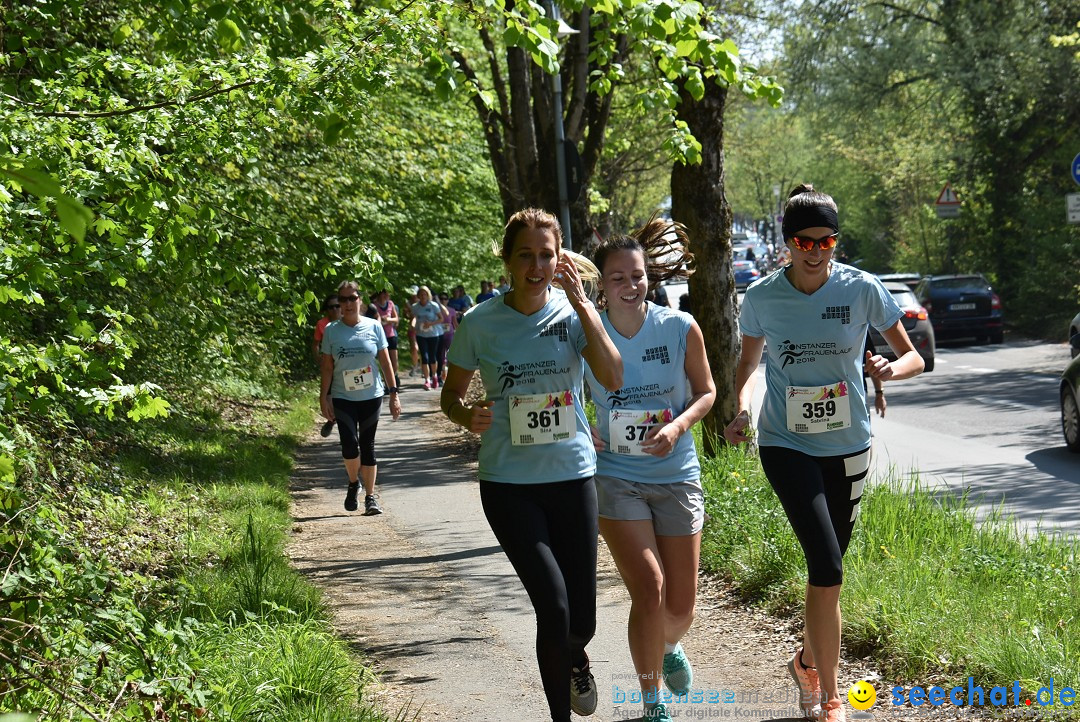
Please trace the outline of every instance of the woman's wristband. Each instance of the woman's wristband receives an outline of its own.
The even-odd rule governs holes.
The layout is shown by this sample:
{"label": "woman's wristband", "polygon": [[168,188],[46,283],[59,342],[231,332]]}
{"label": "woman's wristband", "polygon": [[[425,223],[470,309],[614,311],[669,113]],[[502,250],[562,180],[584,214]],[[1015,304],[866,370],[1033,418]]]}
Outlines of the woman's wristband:
{"label": "woman's wristband", "polygon": [[464,426],[455,420],[454,421],[452,414],[454,409],[458,406],[465,408],[463,401],[459,399],[456,399],[447,410],[447,416],[453,423]]}

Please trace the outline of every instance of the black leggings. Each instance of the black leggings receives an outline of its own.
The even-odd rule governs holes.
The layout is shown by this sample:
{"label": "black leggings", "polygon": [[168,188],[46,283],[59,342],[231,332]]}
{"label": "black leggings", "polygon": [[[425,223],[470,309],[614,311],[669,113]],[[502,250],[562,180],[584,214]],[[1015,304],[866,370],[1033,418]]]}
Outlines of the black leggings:
{"label": "black leggings", "polygon": [[828,587],[841,584],[843,579],[842,558],[849,544],[857,515],[870,459],[870,449],[840,456],[817,457],[784,447],[764,446],[759,448],[762,468],[782,505],[803,550],[808,570],[809,583],[814,586]]}
{"label": "black leggings", "polygon": [[374,449],[375,437],[383,396],[371,400],[355,401],[337,398],[332,399],[342,450],[343,459],[354,459],[360,456],[362,466],[373,466],[377,464]]}
{"label": "black leggings", "polygon": [[585,647],[595,634],[596,620],[597,507],[594,483],[592,477],[570,481],[538,484],[517,484],[480,481],[481,501],[490,526],[530,597],[536,617],[536,652],[542,681],[552,718],[556,722],[568,722],[570,718],[570,667],[583,667],[586,662]]}
{"label": "black leggings", "polygon": [[437,372],[439,377],[442,377],[444,368],[447,366],[447,354],[452,342],[453,334],[449,333],[442,335],[439,339],[439,343],[437,349]]}
{"label": "black leggings", "polygon": [[433,365],[437,364],[437,356],[438,348],[441,336],[431,337],[417,336],[417,340],[421,358],[421,363]]}

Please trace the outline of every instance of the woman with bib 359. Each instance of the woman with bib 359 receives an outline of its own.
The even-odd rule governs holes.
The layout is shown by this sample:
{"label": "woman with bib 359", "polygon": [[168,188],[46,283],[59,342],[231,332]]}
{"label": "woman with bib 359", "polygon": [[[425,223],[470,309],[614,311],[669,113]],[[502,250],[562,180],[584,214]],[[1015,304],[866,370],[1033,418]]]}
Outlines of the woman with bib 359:
{"label": "woman with bib 359", "polygon": [[684,250],[688,241],[681,226],[655,218],[633,235],[605,240],[594,254],[604,299],[603,325],[624,359],[623,386],[611,393],[585,372],[597,413],[598,428],[593,431],[598,454],[596,483],[600,529],[631,596],[628,635],[630,651],[639,680],[646,719],[661,722],[672,720],[659,692],[660,678],[675,695],[688,695],[692,684],[692,667],[679,642],[693,621],[704,505],[700,468],[691,429],[713,406],[715,390],[700,328],[690,315],[646,300],[649,285],[682,274],[689,255],[671,243],[677,238]]}
{"label": "woman with bib 359", "polygon": [[[622,362],[584,290],[577,265],[561,247],[561,230],[555,217],[542,210],[527,209],[514,214],[505,228],[500,254],[514,281],[510,292],[471,309],[461,320],[448,355],[449,370],[441,397],[442,409],[453,422],[482,435],[479,463],[480,493],[486,518],[531,599],[536,617],[536,651],[542,682],[553,722],[569,722],[571,709],[579,715],[593,714],[598,697],[584,648],[596,631],[596,590],[597,510],[593,479],[597,460],[582,402],[583,359],[606,389],[621,387]],[[463,402],[475,371],[479,370],[486,398],[469,406]]]}
{"label": "woman with bib 359", "polygon": [[[791,264],[748,287],[740,311],[742,351],[735,375],[739,412],[724,431],[729,443],[747,442],[752,435],[750,410],[755,376],[765,345],[767,390],[757,429],[761,464],[787,515],[806,557],[809,578],[806,590],[804,644],[788,663],[788,670],[798,686],[803,713],[830,722],[842,722],[846,717],[837,682],[841,632],[839,598],[843,576],[842,557],[850,540],[870,462],[870,421],[862,380],[863,371],[882,382],[910,378],[923,371],[923,361],[913,347],[901,323],[902,311],[877,277],[832,260],[839,230],[836,205],[831,197],[804,184],[791,191],[784,212],[782,231],[791,253]],[[868,325],[878,328],[898,357],[893,363],[864,349]]]}

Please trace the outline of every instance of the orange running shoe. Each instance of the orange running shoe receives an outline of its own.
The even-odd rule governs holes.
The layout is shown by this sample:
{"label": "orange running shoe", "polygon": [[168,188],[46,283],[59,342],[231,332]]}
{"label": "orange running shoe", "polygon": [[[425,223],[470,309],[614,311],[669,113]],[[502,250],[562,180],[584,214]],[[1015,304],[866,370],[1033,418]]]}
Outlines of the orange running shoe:
{"label": "orange running shoe", "polygon": [[820,689],[818,676],[816,668],[804,666],[802,662],[802,647],[793,656],[787,665],[788,670],[799,689],[799,704],[805,717],[814,717],[814,708],[821,703],[822,698]]}
{"label": "orange running shoe", "polygon": [[821,705],[819,718],[820,722],[846,722],[846,711],[841,700],[837,698],[829,701]]}

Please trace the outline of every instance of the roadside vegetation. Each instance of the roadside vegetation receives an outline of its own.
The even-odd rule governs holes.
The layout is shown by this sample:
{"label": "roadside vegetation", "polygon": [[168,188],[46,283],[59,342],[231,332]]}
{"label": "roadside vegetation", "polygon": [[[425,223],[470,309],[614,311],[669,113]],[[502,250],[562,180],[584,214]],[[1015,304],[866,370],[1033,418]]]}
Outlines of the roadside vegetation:
{"label": "roadside vegetation", "polygon": [[[841,599],[846,650],[857,657],[872,656],[888,685],[965,685],[968,677],[986,688],[1020,681],[1027,700],[1053,680],[1056,689],[1080,687],[1080,543],[1075,538],[1041,534],[1024,535],[1001,513],[977,521],[965,497],[920,488],[918,479],[894,475],[866,489],[854,535],[846,555],[844,589]],[[801,608],[807,575],[801,551],[756,456],[729,446],[713,459],[702,459],[708,521],[703,535],[702,568],[730,582],[743,597],[784,615]]]}
{"label": "roadside vegetation", "polygon": [[[500,263],[489,253],[508,212],[531,202],[554,209],[558,198],[549,88],[560,61],[565,85],[565,132],[583,162],[575,173],[584,186],[569,203],[577,243],[628,230],[649,216],[671,190],[674,171],[714,168],[716,177],[675,187],[719,192],[716,204],[673,194],[705,263],[694,284],[701,297],[729,299],[728,253],[732,209],[745,222],[774,217],[778,195],[805,179],[837,197],[843,213],[845,251],[869,270],[983,271],[1000,287],[1009,324],[1028,333],[1057,334],[1080,300],[1080,225],[1064,223],[1063,195],[1075,189],[1067,172],[1080,136],[1075,0],[929,2],[924,13],[887,3],[744,2],[707,18],[705,5],[669,0],[635,3],[557,2],[577,39],[559,38],[556,19],[538,3],[327,3],[322,0],[81,0],[0,3],[0,711],[26,710],[50,719],[368,719],[364,672],[334,639],[317,593],[290,573],[282,558],[289,454],[310,410],[281,389],[286,380],[311,376],[310,330],[321,298],[348,277],[370,291],[387,287],[400,306],[411,284],[448,288],[500,273]],[[1040,672],[1061,669],[1061,678],[1076,681],[1076,649],[1063,640],[1080,638],[1063,596],[1042,587],[1061,573],[1061,588],[1075,600],[1074,547],[1021,542],[995,524],[908,518],[913,498],[876,491],[869,503],[895,506],[896,538],[918,540],[917,549],[870,525],[891,518],[874,506],[854,545],[848,595],[849,641],[884,657],[886,669],[913,676],[934,666],[1034,680]],[[749,597],[788,604],[800,595],[798,551],[752,464],[730,456],[709,463],[715,518],[731,515],[732,527],[710,526],[708,564],[740,585]],[[706,330],[714,371],[731,380],[737,328],[729,303]],[[763,36],[783,38],[761,72],[735,49]],[[930,208],[948,180],[964,202],[960,218],[941,222]],[[936,632],[934,601],[987,635]],[[920,579],[970,582],[971,594],[946,596]],[[715,419],[734,407],[733,385],[721,383]],[[691,139],[687,119],[726,120]],[[972,650],[948,651],[935,646],[955,637]],[[918,511],[945,513],[930,496]]]}
{"label": "roadside vegetation", "polygon": [[22,711],[36,718],[86,720],[205,719],[295,722],[352,720],[378,722],[385,719],[370,704],[372,676],[334,632],[320,594],[289,566],[283,550],[290,526],[288,484],[294,448],[312,420],[312,389],[250,388],[216,389],[214,395],[179,399],[170,418],[121,430],[102,423],[81,428],[86,440],[64,439],[70,451],[18,492],[6,487],[2,498],[7,518],[0,541],[7,559],[1,585],[7,606],[2,634],[2,712]]}

